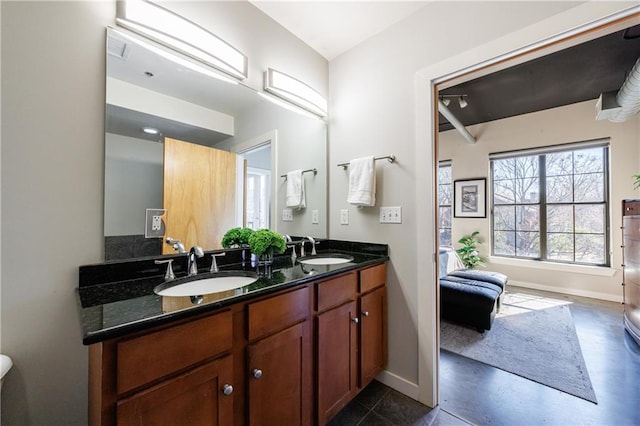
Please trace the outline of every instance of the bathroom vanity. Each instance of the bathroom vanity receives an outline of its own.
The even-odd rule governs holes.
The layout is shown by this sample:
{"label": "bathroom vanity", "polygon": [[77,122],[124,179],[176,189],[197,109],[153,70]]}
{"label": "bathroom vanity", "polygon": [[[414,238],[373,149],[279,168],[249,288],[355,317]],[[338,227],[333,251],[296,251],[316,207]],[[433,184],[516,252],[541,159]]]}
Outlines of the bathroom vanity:
{"label": "bathroom vanity", "polygon": [[[327,241],[322,243],[327,249],[354,257],[350,262],[330,265],[304,265],[286,255],[276,257],[270,271],[253,283],[236,290],[197,297],[162,297],[153,293],[153,288],[163,281],[162,270],[149,259],[133,262],[116,262],[81,267],[78,294],[85,344],[89,345],[89,416],[91,424],[160,424],[172,419],[182,424],[227,425],[324,425],[384,369],[387,354],[386,303],[386,245]],[[222,271],[243,268],[239,251],[227,251]],[[129,279],[118,280],[125,271]],[[205,258],[201,265],[206,271]],[[252,267],[245,263],[244,270]]]}

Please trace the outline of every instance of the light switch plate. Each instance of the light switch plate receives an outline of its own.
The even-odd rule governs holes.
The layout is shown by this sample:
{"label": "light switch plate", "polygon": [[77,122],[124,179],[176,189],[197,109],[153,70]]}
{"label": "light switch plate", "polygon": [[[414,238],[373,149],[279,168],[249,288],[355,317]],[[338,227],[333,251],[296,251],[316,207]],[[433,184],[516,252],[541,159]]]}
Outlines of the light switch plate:
{"label": "light switch plate", "polygon": [[317,210],[312,210],[312,224],[318,224],[319,222],[319,211]]}
{"label": "light switch plate", "polygon": [[288,208],[286,208],[282,210],[282,221],[293,221],[293,213],[292,209]]}
{"label": "light switch plate", "polygon": [[340,224],[343,225],[348,225],[349,223],[349,213],[348,209],[344,209],[340,210]]}
{"label": "light switch plate", "polygon": [[392,207],[381,207],[380,210],[379,223],[393,223],[397,224],[402,223],[402,212],[400,206],[396,206]]}

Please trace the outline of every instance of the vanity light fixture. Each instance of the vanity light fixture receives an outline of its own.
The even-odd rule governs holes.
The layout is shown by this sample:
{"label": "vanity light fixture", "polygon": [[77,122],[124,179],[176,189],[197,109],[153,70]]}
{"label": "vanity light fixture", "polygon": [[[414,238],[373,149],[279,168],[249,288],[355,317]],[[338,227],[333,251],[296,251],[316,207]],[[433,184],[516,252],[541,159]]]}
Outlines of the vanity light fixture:
{"label": "vanity light fixture", "polygon": [[313,113],[323,118],[327,117],[327,100],[318,92],[303,82],[291,76],[276,70],[269,68],[264,74],[264,90],[295,105]]}
{"label": "vanity light fixture", "polygon": [[197,60],[239,79],[246,79],[248,71],[248,58],[238,50],[204,28],[160,6],[145,0],[127,0],[118,2],[116,22],[120,25],[166,46],[174,49]]}

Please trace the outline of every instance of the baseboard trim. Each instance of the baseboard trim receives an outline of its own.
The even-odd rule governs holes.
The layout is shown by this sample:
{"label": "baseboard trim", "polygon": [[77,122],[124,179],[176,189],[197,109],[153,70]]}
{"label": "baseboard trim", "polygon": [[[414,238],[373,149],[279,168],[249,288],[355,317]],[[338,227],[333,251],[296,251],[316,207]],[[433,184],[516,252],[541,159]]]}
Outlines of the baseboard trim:
{"label": "baseboard trim", "polygon": [[397,391],[415,400],[418,400],[419,394],[418,385],[403,378],[397,375],[386,370],[384,370],[375,378],[379,381]]}
{"label": "baseboard trim", "polygon": [[577,289],[572,289],[526,282],[509,280],[507,286],[507,290],[511,284],[512,286],[520,287],[553,292],[563,294],[609,301],[620,303],[623,303],[622,295],[614,295],[606,293],[596,292]]}

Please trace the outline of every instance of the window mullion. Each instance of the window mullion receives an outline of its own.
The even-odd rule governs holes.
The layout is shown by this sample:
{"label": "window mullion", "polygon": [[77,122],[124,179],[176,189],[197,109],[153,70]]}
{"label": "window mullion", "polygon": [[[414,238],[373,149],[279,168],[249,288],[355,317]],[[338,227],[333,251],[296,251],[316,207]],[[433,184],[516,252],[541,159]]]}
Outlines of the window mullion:
{"label": "window mullion", "polygon": [[539,155],[539,211],[540,212],[539,225],[540,257],[543,261],[547,259],[547,204],[546,181],[546,155]]}

